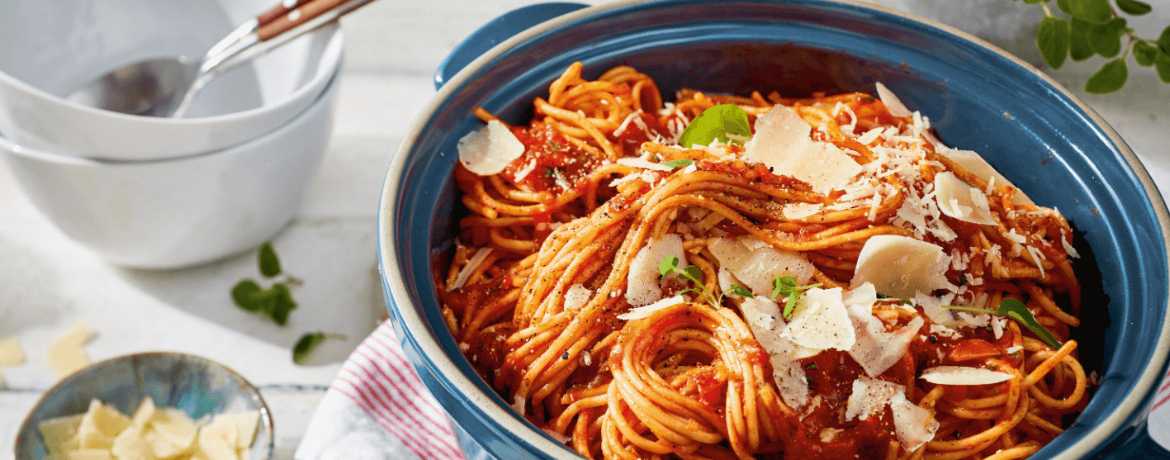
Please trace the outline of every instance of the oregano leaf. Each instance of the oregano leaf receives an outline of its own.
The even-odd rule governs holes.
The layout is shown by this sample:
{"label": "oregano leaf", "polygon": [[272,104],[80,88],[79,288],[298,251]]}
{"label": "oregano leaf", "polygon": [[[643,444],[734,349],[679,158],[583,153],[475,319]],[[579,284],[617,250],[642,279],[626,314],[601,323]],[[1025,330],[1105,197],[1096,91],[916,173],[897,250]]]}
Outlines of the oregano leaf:
{"label": "oregano leaf", "polygon": [[1099,25],[1107,23],[1113,16],[1112,10],[1107,0],[1072,0],[1067,2],[1067,13],[1073,17],[1092,24]]}
{"label": "oregano leaf", "polygon": [[1146,14],[1150,12],[1152,8],[1149,4],[1136,0],[1116,0],[1116,3],[1119,9],[1128,14],[1138,16]]}
{"label": "oregano leaf", "polygon": [[1095,53],[1089,44],[1087,36],[1089,28],[1092,26],[1086,22],[1073,18],[1070,23],[1070,57],[1075,61],[1083,61],[1092,57]]}
{"label": "oregano leaf", "polygon": [[271,244],[266,242],[259,248],[259,268],[262,275],[269,278],[275,277],[281,273],[281,269],[279,260]]}
{"label": "oregano leaf", "polygon": [[734,142],[728,135],[734,135],[740,137],[750,137],[751,133],[749,121],[746,112],[741,108],[733,104],[722,104],[707,109],[700,115],[690,122],[679,138],[679,144],[686,148],[690,148],[696,145],[708,145],[717,140],[727,143]]}
{"label": "oregano leaf", "polygon": [[1061,348],[1061,342],[1056,339],[1050,332],[1039,323],[1028,309],[1024,303],[1014,298],[1004,298],[997,310],[991,311],[970,307],[948,306],[943,306],[949,309],[966,311],[1010,317],[1033,332],[1043,341],[1048,345],[1055,350]]}
{"label": "oregano leaf", "polygon": [[1106,57],[1115,57],[1122,49],[1121,38],[1125,31],[1127,21],[1123,18],[1117,18],[1104,25],[1099,25],[1091,26],[1088,31],[1086,37],[1090,46],[1096,53]]}
{"label": "oregano leaf", "polygon": [[666,256],[659,264],[658,268],[660,277],[666,276],[674,272],[680,262],[679,258],[672,256]]}
{"label": "oregano leaf", "polygon": [[253,312],[258,311],[262,308],[262,304],[265,300],[265,294],[263,289],[254,281],[250,279],[246,279],[237,283],[233,288],[231,293],[234,303],[242,309]]}
{"label": "oregano leaf", "polygon": [[1118,58],[1107,63],[1087,80],[1084,88],[1086,92],[1094,94],[1103,94],[1115,92],[1121,88],[1125,83],[1128,77],[1128,71],[1124,59]]}
{"label": "oregano leaf", "polygon": [[1170,54],[1163,52],[1159,52],[1155,60],[1155,68],[1161,80],[1166,83],[1170,83]]}
{"label": "oregano leaf", "polygon": [[297,342],[294,346],[292,353],[293,362],[298,365],[304,365],[317,347],[328,339],[335,339],[344,340],[345,336],[341,334],[332,334],[321,332],[305,333]]}
{"label": "oregano leaf", "polygon": [[1064,63],[1069,53],[1069,25],[1066,20],[1048,16],[1043,19],[1038,28],[1036,38],[1036,44],[1047,65],[1053,69],[1059,69]]}
{"label": "oregano leaf", "polygon": [[1163,54],[1170,54],[1170,26],[1167,26],[1161,33],[1157,42]]}
{"label": "oregano leaf", "polygon": [[681,159],[669,161],[663,164],[671,168],[679,168],[688,166],[696,162],[692,159]]}
{"label": "oregano leaf", "polygon": [[1070,4],[1069,4],[1071,0],[1057,0],[1056,3],[1059,9],[1063,12],[1070,15],[1072,14]]}
{"label": "oregano leaf", "polygon": [[750,298],[754,297],[753,293],[747,288],[741,285],[736,284],[732,283],[729,287],[728,292],[743,297]]}
{"label": "oregano leaf", "polygon": [[1144,40],[1140,40],[1134,43],[1133,51],[1134,59],[1140,66],[1147,67],[1154,65],[1154,64],[1159,52],[1157,47]]}

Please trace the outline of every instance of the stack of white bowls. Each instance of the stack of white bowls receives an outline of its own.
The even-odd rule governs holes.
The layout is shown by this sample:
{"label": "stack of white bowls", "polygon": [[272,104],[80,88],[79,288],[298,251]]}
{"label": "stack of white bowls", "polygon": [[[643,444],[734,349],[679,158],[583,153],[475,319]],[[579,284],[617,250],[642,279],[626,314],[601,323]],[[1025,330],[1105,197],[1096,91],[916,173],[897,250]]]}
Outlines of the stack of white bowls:
{"label": "stack of white bowls", "polygon": [[183,119],[141,117],[105,111],[68,101],[64,97],[97,76],[135,61],[166,56],[197,58],[236,26],[272,6],[274,0],[201,0],[160,2],[135,0],[75,0],[64,2],[36,0],[0,0],[0,107],[0,152],[26,195],[62,232],[114,264],[147,268],[171,268],[197,264],[254,248],[277,233],[295,214],[327,147],[342,60],[342,35],[335,23],[324,27],[218,77],[203,89]]}

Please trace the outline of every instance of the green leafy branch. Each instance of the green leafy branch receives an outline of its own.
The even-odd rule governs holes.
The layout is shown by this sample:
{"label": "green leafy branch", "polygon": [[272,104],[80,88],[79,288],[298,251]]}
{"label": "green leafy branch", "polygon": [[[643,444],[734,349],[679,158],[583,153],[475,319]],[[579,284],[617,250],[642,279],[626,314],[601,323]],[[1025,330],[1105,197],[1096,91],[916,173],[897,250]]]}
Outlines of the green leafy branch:
{"label": "green leafy branch", "polygon": [[1098,55],[1110,59],[1086,81],[1084,88],[1086,92],[1096,94],[1112,93],[1122,88],[1128,79],[1127,57],[1132,54],[1136,63],[1144,68],[1154,66],[1162,82],[1170,83],[1170,26],[1166,27],[1157,39],[1141,37],[1128,24],[1127,19],[1118,15],[1117,10],[1133,16],[1147,15],[1153,9],[1149,4],[1136,0],[1113,0],[1117,8],[1113,8],[1109,0],[1056,0],[1056,5],[1068,18],[1056,17],[1046,0],[1021,0],[1028,4],[1039,4],[1044,10],[1046,16],[1039,25],[1036,36],[1036,45],[1047,65],[1058,70],[1070,56],[1075,61],[1083,61]]}
{"label": "green leafy branch", "polygon": [[796,278],[792,276],[779,276],[772,280],[773,291],[771,297],[774,302],[782,295],[786,297],[785,304],[782,314],[785,319],[791,318],[796,303],[804,292],[813,288],[820,287],[822,283],[817,283],[810,285],[800,286]]}
{"label": "green leafy branch", "polygon": [[[231,295],[236,305],[247,311],[261,314],[270,318],[279,325],[286,324],[290,312],[298,306],[291,295],[290,288],[300,284],[300,280],[288,275],[284,275],[267,288],[263,288],[255,281],[249,278],[240,281],[232,288]],[[273,248],[268,242],[260,247],[258,259],[260,273],[266,278],[273,279],[281,275],[282,271],[279,260]]]}
{"label": "green leafy branch", "polygon": [[1051,333],[1038,322],[1023,302],[1013,298],[1004,298],[998,309],[994,311],[990,311],[971,307],[945,306],[945,308],[987,314],[1009,317],[1029,329],[1042,339],[1049,346],[1054,350],[1061,348],[1061,342],[1056,339]]}

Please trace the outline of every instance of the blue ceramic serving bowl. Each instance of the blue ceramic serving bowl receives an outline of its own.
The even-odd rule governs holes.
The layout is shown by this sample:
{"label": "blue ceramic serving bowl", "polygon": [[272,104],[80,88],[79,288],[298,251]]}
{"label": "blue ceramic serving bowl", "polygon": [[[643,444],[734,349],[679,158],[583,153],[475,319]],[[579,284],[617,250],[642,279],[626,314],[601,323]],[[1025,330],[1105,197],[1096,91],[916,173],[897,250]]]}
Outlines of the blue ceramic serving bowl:
{"label": "blue ceramic serving bowl", "polygon": [[272,457],[274,433],[271,414],[258,390],[239,374],[216,362],[193,355],[168,352],[150,352],[122,356],[92,364],[58,382],[34,406],[19,429],[15,445],[15,460],[36,460],[49,458],[37,426],[43,421],[58,417],[85,413],[92,399],[96,398],[115,407],[124,414],[132,415],[143,399],[150,396],[158,407],[174,407],[196,419],[213,414],[243,412],[257,409],[260,413],[259,425],[250,451],[252,460],[266,460]]}
{"label": "blue ceramic serving bowl", "polygon": [[491,22],[454,51],[436,75],[438,94],[417,118],[396,155],[384,186],[379,216],[379,258],[390,315],[405,349],[422,379],[457,422],[498,458],[574,458],[574,454],[516,415],[472,369],[445,328],[437,303],[431,273],[452,245],[458,204],[452,173],[457,157],[456,140],[482,124],[471,112],[480,106],[515,124],[524,122],[532,115],[531,103],[573,61],[583,61],[587,78],[616,65],[629,64],[654,77],[666,97],[683,87],[743,94],[753,89],[800,96],[813,91],[874,91],[874,82],[884,82],[912,108],[928,116],[942,141],[954,147],[977,151],[1039,204],[1058,208],[1076,229],[1077,249],[1084,256],[1076,265],[1085,290],[1084,325],[1077,333],[1082,359],[1102,377],[1091,402],[1068,431],[1035,455],[1036,459],[1168,455],[1148,438],[1146,421],[1157,382],[1165,368],[1170,340],[1167,251],[1170,221],[1159,192],[1131,150],[1098,115],[1057,83],[1022,61],[974,37],[944,25],[891,10],[845,1],[794,0],[785,2],[740,1],[734,2],[674,1],[624,2],[584,9],[582,5],[546,4],[519,9]]}

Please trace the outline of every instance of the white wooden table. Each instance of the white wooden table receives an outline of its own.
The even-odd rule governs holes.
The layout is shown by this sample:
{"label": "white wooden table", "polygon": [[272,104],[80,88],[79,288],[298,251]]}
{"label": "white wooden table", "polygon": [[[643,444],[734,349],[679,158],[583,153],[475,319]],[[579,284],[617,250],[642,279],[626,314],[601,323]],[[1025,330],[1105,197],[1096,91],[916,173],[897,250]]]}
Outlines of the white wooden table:
{"label": "white wooden table", "polygon": [[[86,348],[92,360],[148,350],[170,350],[199,354],[231,366],[260,387],[276,418],[277,458],[291,458],[315,406],[350,351],[371,331],[385,311],[376,268],[375,216],[384,173],[408,123],[433,94],[432,73],[444,57],[464,37],[498,14],[531,2],[520,0],[381,0],[343,20],[347,57],[333,138],[322,167],[293,223],[273,240],[286,271],[305,281],[293,294],[300,305],[284,328],[236,308],[230,299],[230,288],[243,277],[258,277],[253,253],[182,271],[133,271],[107,265],[55,229],[24,197],[0,161],[0,338],[18,334],[28,359],[23,366],[0,369],[7,386],[0,384],[0,459],[10,458],[17,427],[40,395],[56,381],[43,360],[48,343],[80,319],[88,322],[97,335]],[[1075,89],[1116,128],[1147,165],[1162,190],[1170,190],[1170,129],[1170,85],[1161,84],[1152,70],[1131,68],[1130,82],[1122,92],[1107,96],[1087,96]],[[1016,25],[1021,19],[1039,21],[1037,9],[1010,0],[978,0],[963,5],[935,0],[881,0],[886,4],[904,8],[933,3],[948,5],[916,10],[986,37],[1033,62],[1040,62],[1031,44],[1032,29]],[[325,363],[312,366],[293,365],[290,349],[303,332],[318,330],[342,333],[349,339],[329,343],[321,350]],[[1073,64],[1052,75],[1071,88],[1079,88],[1095,66]],[[1154,35],[1170,20],[1170,8],[1157,4],[1157,16],[1136,23]],[[969,20],[977,7],[992,13],[987,19]]]}

